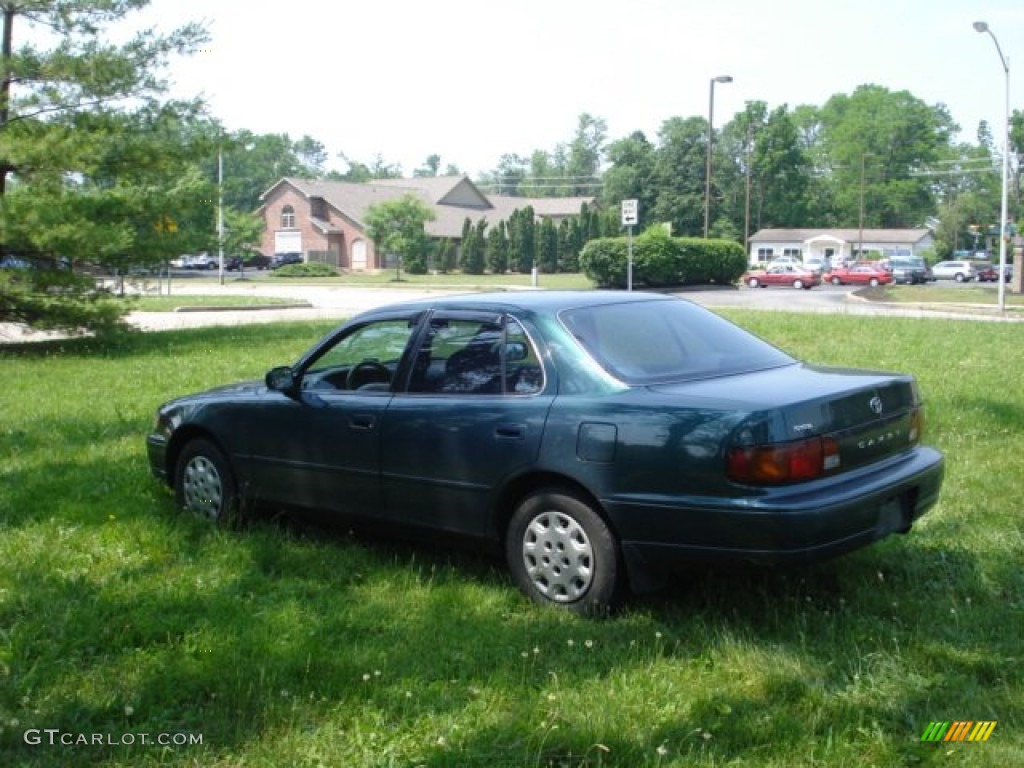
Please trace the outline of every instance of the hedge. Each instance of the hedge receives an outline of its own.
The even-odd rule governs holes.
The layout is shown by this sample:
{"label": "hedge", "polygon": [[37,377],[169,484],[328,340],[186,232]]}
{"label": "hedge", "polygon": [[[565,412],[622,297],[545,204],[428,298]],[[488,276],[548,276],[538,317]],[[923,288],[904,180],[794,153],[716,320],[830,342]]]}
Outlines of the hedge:
{"label": "hedge", "polygon": [[[633,285],[652,287],[711,284],[724,285],[734,284],[747,269],[747,258],[743,246],[732,241],[695,238],[674,238],[659,228],[654,228],[633,239]],[[601,288],[625,288],[627,283],[628,243],[627,237],[592,239],[585,246],[580,256],[581,270]]]}

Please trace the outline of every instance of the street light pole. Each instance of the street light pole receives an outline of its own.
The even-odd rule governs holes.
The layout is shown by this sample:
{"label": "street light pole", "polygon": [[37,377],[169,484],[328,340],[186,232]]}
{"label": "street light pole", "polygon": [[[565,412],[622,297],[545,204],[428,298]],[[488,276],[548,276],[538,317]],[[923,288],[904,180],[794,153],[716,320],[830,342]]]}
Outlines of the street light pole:
{"label": "street light pole", "polygon": [[997,39],[985,21],[977,21],[972,25],[978,33],[987,33],[993,40],[1005,74],[1005,114],[1003,130],[1003,140],[1001,206],[999,234],[999,272],[997,280],[998,286],[998,304],[1000,312],[1005,311],[1006,244],[1009,237],[1008,218],[1008,168],[1009,146],[1010,108],[1010,84],[1008,59],[1004,56]]}
{"label": "street light pole", "polygon": [[714,100],[715,83],[729,83],[733,81],[732,76],[722,75],[710,79],[709,99],[708,134],[706,153],[706,173],[705,196],[704,225],[704,238],[707,239],[709,234],[711,190],[712,166],[713,124]]}
{"label": "street light pole", "polygon": [[222,149],[218,149],[218,214],[217,218],[218,234],[218,251],[219,281],[220,285],[224,285],[224,252],[223,248],[224,232],[223,201],[223,154]]}

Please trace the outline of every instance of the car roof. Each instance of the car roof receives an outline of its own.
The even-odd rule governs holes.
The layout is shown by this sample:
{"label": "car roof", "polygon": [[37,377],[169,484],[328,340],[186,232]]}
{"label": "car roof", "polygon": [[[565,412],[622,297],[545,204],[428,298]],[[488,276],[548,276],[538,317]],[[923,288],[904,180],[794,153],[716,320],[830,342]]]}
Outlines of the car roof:
{"label": "car roof", "polygon": [[520,291],[492,292],[458,294],[432,297],[382,306],[361,314],[362,318],[383,312],[423,309],[481,310],[488,311],[523,311],[547,313],[555,313],[566,309],[632,302],[679,300],[674,297],[660,294],[614,290],[586,290],[575,291],[553,290],[524,290]]}

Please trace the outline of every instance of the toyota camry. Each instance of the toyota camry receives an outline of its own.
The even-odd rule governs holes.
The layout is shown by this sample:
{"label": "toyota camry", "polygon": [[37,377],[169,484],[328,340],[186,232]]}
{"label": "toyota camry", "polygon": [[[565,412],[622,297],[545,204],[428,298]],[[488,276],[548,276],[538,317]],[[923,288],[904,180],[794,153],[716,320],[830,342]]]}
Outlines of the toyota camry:
{"label": "toyota camry", "polygon": [[152,472],[172,489],[183,509],[219,521],[261,505],[291,508],[489,543],[503,553],[515,582],[530,599],[589,614],[605,611],[626,593],[656,589],[680,567],[719,560],[771,564],[822,560],[859,548],[896,532],[903,533],[938,500],[943,477],[943,456],[923,443],[922,399],[912,375],[819,366],[802,362],[704,308],[671,296],[626,292],[530,292],[473,294],[397,304],[366,312],[344,323],[290,364],[271,368],[263,380],[239,383],[179,398],[160,406],[147,445]]}

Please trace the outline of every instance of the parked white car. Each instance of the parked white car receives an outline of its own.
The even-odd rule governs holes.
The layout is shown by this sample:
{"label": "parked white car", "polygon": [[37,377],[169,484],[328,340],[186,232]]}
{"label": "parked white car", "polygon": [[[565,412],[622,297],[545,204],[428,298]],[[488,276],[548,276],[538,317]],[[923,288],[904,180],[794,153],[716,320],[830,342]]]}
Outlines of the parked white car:
{"label": "parked white car", "polygon": [[820,275],[825,272],[831,270],[831,262],[825,258],[819,257],[809,257],[803,261],[803,267],[808,270]]}
{"label": "parked white car", "polygon": [[932,272],[935,280],[951,279],[957,282],[965,282],[973,280],[977,277],[977,272],[974,266],[971,262],[962,260],[954,261],[943,261],[936,264],[932,267]]}

